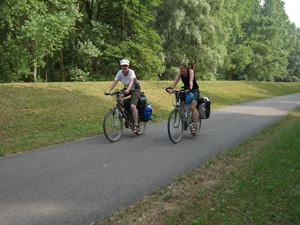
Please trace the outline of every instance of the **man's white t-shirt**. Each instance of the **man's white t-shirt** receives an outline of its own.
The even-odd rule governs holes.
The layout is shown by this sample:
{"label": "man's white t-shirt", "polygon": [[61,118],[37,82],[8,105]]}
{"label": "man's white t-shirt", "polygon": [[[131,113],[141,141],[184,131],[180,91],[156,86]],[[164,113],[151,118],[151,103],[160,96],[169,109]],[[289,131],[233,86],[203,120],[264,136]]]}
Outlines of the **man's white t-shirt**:
{"label": "man's white t-shirt", "polygon": [[133,85],[130,90],[140,89],[140,85],[136,78],[135,72],[133,70],[129,69],[129,71],[126,77],[121,69],[116,75],[115,80],[120,81],[124,84],[124,88],[127,89],[130,83],[130,79],[133,78],[134,78],[134,82]]}

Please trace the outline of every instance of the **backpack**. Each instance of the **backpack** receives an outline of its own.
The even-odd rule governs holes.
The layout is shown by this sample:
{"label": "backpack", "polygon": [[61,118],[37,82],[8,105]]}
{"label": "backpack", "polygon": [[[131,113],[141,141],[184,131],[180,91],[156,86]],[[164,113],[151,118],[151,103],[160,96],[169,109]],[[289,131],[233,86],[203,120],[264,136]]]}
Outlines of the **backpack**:
{"label": "backpack", "polygon": [[139,108],[139,113],[140,121],[145,122],[149,122],[147,121],[151,120],[152,112],[152,106],[151,104],[147,104],[144,106]]}

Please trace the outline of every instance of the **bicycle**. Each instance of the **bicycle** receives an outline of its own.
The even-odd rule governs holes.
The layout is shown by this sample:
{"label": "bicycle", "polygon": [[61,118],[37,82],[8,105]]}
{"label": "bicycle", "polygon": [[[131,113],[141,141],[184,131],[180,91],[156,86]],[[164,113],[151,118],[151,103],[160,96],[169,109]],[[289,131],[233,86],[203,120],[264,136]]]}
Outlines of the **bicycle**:
{"label": "bicycle", "polygon": [[[115,95],[117,100],[116,105],[117,106],[112,105],[110,110],[105,116],[103,123],[103,127],[104,133],[107,139],[112,142],[118,141],[122,135],[123,131],[123,117],[125,121],[125,126],[126,128],[130,127],[132,130],[134,126],[134,119],[132,114],[131,109],[127,110],[126,109],[124,102],[125,100],[129,100],[129,98],[123,100],[123,104],[120,102],[119,97],[122,93],[118,90],[117,90],[113,93],[107,93],[106,95],[114,96]],[[138,135],[142,135],[144,132],[146,128],[146,122],[141,122],[139,117],[139,123],[143,124],[139,126],[139,130],[135,133]]]}
{"label": "bicycle", "polygon": [[[181,90],[176,90],[171,92],[176,95],[176,102],[174,105],[175,108],[171,112],[168,119],[168,133],[169,137],[173,143],[177,143],[180,142],[184,130],[186,131],[189,127],[193,136],[197,136],[200,132],[201,124],[201,120],[199,116],[199,112],[197,108],[198,114],[197,118],[198,116],[197,128],[196,133],[192,133],[192,128],[194,127],[194,123],[192,119],[192,114],[190,110],[190,105],[188,104],[183,104],[183,100],[185,96],[185,92],[186,88],[181,86]],[[166,88],[166,90],[169,94],[169,89],[172,89],[170,88]]]}

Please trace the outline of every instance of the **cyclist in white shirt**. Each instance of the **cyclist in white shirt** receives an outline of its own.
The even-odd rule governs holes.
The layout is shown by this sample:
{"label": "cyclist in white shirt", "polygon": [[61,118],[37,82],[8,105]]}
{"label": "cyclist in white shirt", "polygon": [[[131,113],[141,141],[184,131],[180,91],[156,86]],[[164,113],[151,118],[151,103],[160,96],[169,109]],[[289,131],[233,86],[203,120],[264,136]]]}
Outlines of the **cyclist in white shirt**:
{"label": "cyclist in white shirt", "polygon": [[124,84],[124,88],[121,91],[123,94],[120,95],[120,99],[123,104],[122,98],[127,97],[125,96],[131,95],[131,100],[130,105],[132,112],[135,124],[134,128],[133,128],[132,132],[135,133],[137,132],[139,128],[138,121],[138,112],[137,107],[138,101],[140,97],[140,92],[141,88],[139,83],[136,77],[135,72],[131,69],[129,69],[129,60],[123,58],[120,62],[121,70],[117,73],[115,78],[113,82],[107,91],[104,92],[105,96],[108,93],[117,85],[118,81],[120,81]]}

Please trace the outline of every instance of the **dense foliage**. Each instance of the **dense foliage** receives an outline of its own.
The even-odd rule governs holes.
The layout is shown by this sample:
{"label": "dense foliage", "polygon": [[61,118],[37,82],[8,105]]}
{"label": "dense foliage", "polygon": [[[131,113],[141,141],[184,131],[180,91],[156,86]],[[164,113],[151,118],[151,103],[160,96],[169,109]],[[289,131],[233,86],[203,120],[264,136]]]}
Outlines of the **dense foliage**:
{"label": "dense foliage", "polygon": [[173,79],[178,70],[178,66],[181,61],[186,61],[196,72],[197,79],[208,80],[247,80],[270,81],[300,81],[300,31],[289,19],[285,11],[284,2],[280,0],[266,0],[262,2],[258,0],[17,0],[0,0],[0,82],[73,81],[102,80],[112,80],[119,68],[119,61],[123,58],[128,58],[139,79],[150,80],[162,80]]}

